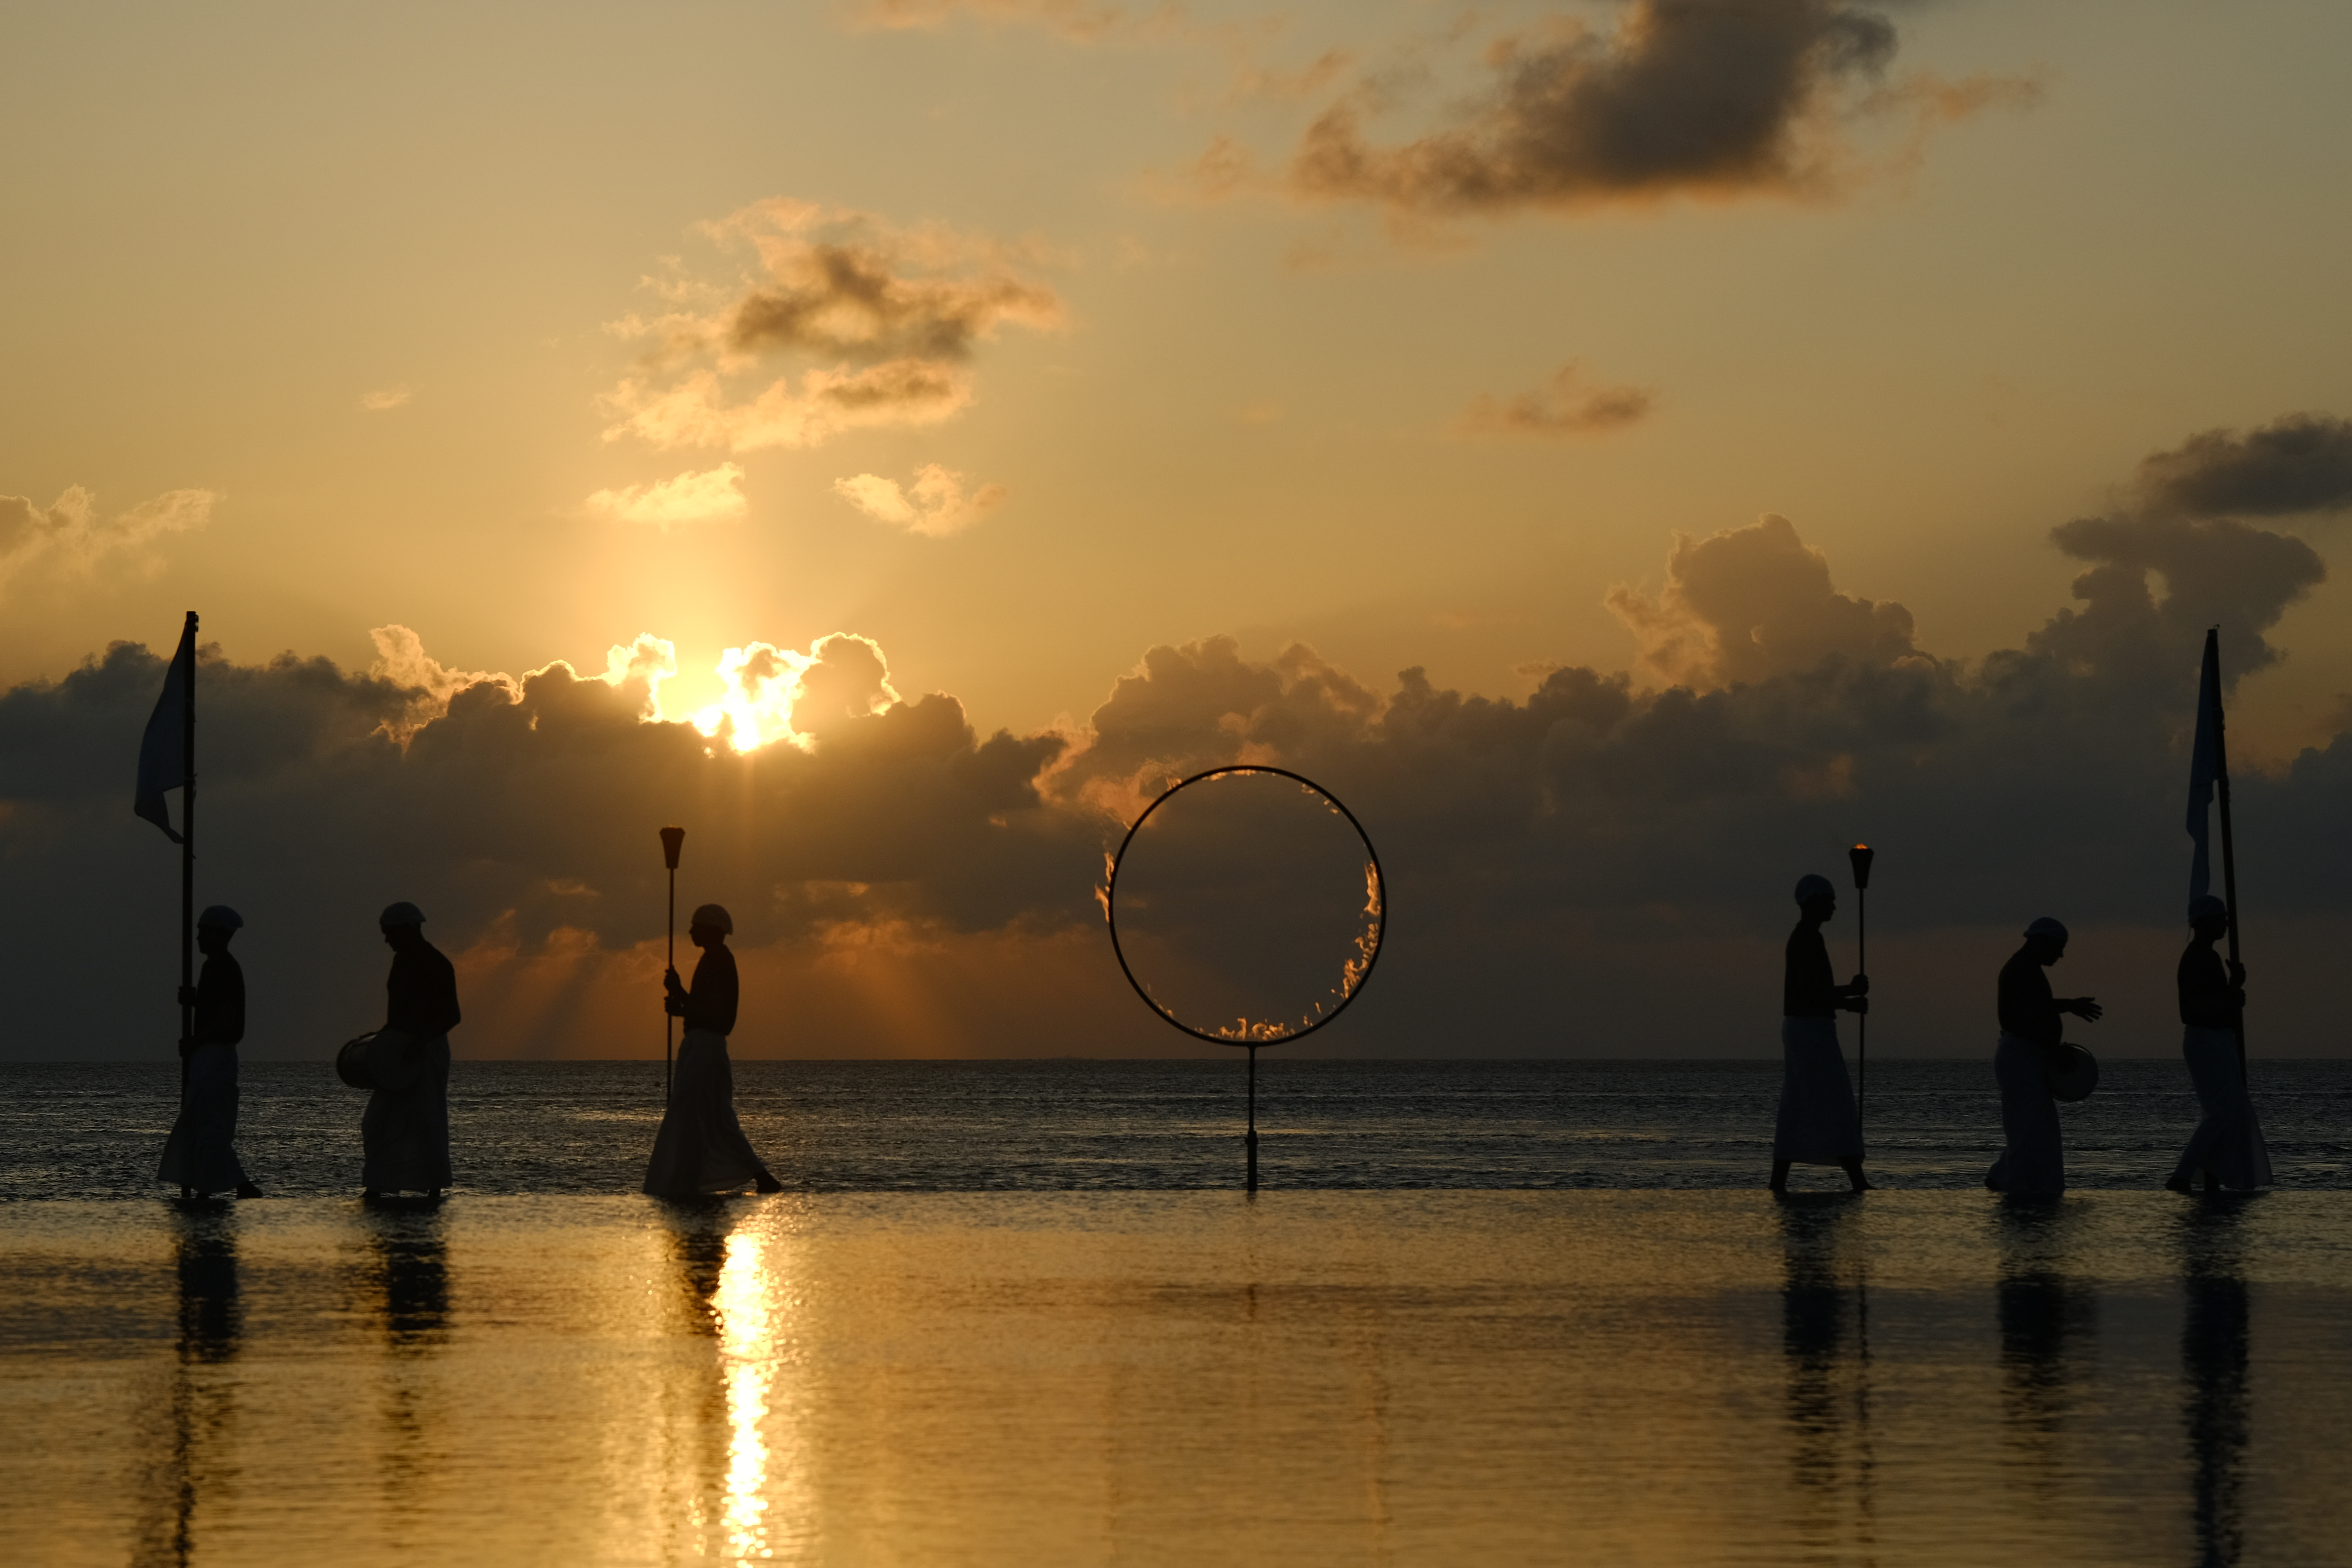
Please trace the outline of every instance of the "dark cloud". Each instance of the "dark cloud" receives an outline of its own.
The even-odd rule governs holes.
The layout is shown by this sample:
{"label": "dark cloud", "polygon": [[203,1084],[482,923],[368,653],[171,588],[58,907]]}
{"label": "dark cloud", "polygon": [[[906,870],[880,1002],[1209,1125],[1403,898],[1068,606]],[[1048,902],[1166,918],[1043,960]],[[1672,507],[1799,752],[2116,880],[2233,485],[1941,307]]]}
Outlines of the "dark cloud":
{"label": "dark cloud", "polygon": [[1832,654],[1869,664],[1886,664],[1915,654],[1913,617],[1900,604],[1856,599],[1835,592],[1825,554],[1804,544],[1786,518],[1767,513],[1757,524],[1695,541],[1678,533],[1668,556],[1666,585],[1655,598],[1622,584],[1611,589],[1605,602],[1639,640],[1647,667],[1672,682],[1705,688],[1812,668]]}
{"label": "dark cloud", "polygon": [[899,260],[879,247],[814,242],[791,260],[788,278],[751,290],[733,309],[725,324],[725,342],[730,350],[757,353],[790,349],[867,362],[903,357],[961,360],[969,357],[974,342],[1004,320],[1051,321],[1059,308],[1051,290],[1003,275],[966,279],[903,277],[898,272]]}
{"label": "dark cloud", "polygon": [[2151,455],[2140,465],[2140,485],[2155,501],[2192,517],[2266,516],[2342,510],[2352,505],[2352,421],[2319,414],[2294,414],[2242,434],[2224,428],[2196,434],[2176,447]]}
{"label": "dark cloud", "polygon": [[[734,908],[758,1009],[743,1049],[815,1055],[1119,1052],[1183,1045],[1123,994],[1094,897],[1124,826],[1175,777],[1240,761],[1289,766],[1330,787],[1370,830],[1389,875],[1389,937],[1365,1000],[1313,1047],[1415,1055],[1769,1051],[1790,885],[1861,839],[1883,851],[1872,903],[1874,966],[1897,999],[1873,1043],[1910,1053],[1984,1049],[1989,982],[2024,919],[2055,913],[2083,931],[2068,983],[2115,1003],[2097,1044],[2130,1055],[2168,1048],[2168,956],[2186,886],[2186,749],[2204,626],[2220,621],[2232,682],[2276,659],[2266,635],[2325,571],[2301,541],[2240,522],[2145,512],[2074,521],[2053,542],[2084,564],[2073,600],[2014,647],[1973,661],[1929,657],[1900,605],[1838,592],[1826,560],[1780,518],[1675,545],[1658,596],[1618,595],[1667,688],[1584,667],[1554,669],[1520,702],[1440,689],[1417,668],[1376,687],[1298,646],[1257,661],[1228,637],[1151,649],[1076,733],[977,735],[952,696],[900,697],[875,644],[838,635],[799,653],[752,644],[730,669],[727,720],[704,730],[646,717],[667,654],[651,638],[614,651],[603,678],[557,664],[518,679],[448,670],[388,628],[382,676],[295,658],[204,666],[205,847],[199,894],[245,910],[258,1051],[318,1055],[372,1020],[383,973],[371,915],[394,897],[421,902],[467,978],[469,1051],[487,1055],[641,1053],[653,1027],[663,889],[654,828],[689,827],[681,897]],[[168,1039],[177,858],[128,807],[131,763],[163,668],[147,649],[121,644],[68,678],[0,694],[0,946],[24,982],[5,1049],[20,1056],[159,1054]],[[2270,776],[2239,773],[2241,889],[2264,929],[2266,1050],[2333,1050],[2332,958],[2288,961],[2308,933],[2352,930],[2352,734]]]}
{"label": "dark cloud", "polygon": [[1818,175],[1823,126],[1849,88],[1878,79],[1896,49],[1895,29],[1883,16],[1835,0],[1633,0],[1606,36],[1567,23],[1542,39],[1501,45],[1491,57],[1496,83],[1469,121],[1399,146],[1376,147],[1367,140],[1358,102],[1345,100],[1315,121],[1295,155],[1289,175],[1296,189],[1312,196],[1372,199],[1401,209],[1433,213],[1497,211],[1688,192],[1791,188]]}
{"label": "dark cloud", "polygon": [[[725,447],[735,450],[816,446],[848,429],[933,423],[959,413],[972,399],[968,365],[975,347],[1008,322],[1045,330],[1060,323],[1062,304],[1053,290],[1022,274],[1011,247],[936,226],[901,227],[865,213],[776,199],[752,205],[706,228],[714,239],[757,255],[759,271],[735,287],[718,289],[674,279],[662,286],[674,301],[707,305],[613,323],[615,333],[648,344],[637,374],[624,379],[601,400],[618,421],[604,432],[608,440],[628,434],[661,446]],[[778,357],[803,362],[798,387],[787,374],[744,396],[730,384],[740,374],[774,375]]]}

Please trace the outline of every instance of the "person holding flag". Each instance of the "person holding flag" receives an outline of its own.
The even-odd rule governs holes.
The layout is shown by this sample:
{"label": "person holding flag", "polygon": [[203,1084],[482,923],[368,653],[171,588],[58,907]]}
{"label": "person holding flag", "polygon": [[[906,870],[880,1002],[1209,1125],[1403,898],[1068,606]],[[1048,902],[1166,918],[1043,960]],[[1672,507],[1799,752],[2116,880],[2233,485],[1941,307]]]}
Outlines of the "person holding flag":
{"label": "person holding flag", "polygon": [[[233,909],[215,904],[199,921],[194,910],[196,781],[195,731],[198,614],[189,610],[160,696],[142,735],[132,809],[181,847],[181,974],[177,995],[180,1010],[181,1108],[159,1165],[159,1180],[180,1186],[183,1198],[231,1190],[240,1198],[263,1195],[247,1176],[233,1149],[239,1102],[237,1047],[245,1031],[245,995],[241,968],[227,951],[230,935],[244,923]],[[182,792],[181,828],[174,830],[164,796],[174,788]],[[201,982],[194,973],[194,951],[200,947],[205,957]]]}
{"label": "person holding flag", "polygon": [[209,1198],[215,1192],[233,1191],[239,1199],[264,1195],[247,1176],[234,1149],[239,1106],[237,1047],[245,1033],[246,1002],[242,969],[228,951],[230,938],[245,923],[234,909],[216,904],[205,910],[196,922],[197,942],[205,958],[197,985],[182,989],[181,1004],[193,1009],[193,1030],[179,1041],[184,1069],[181,1108],[159,1163],[159,1181],[179,1185],[182,1197]]}
{"label": "person holding flag", "polygon": [[[2166,1185],[2175,1192],[2190,1193],[2200,1171],[2209,1192],[2224,1186],[2247,1191],[2272,1184],[2272,1167],[2248,1089],[2243,1015],[2246,970],[2240,959],[2236,913],[2234,852],[2217,627],[2210,628],[2203,649],[2186,825],[2193,844],[2188,914],[2193,935],[2176,969],[2179,1012],[2184,1029],[2183,1052],[2203,1115]],[[2210,829],[2214,805],[2220,807],[2225,899],[2211,895]],[[2226,967],[2214,944],[2226,935],[2230,950]]]}
{"label": "person holding flag", "polygon": [[2184,1029],[2183,1052],[2203,1115],[2166,1185],[2173,1191],[2189,1194],[2200,1171],[2209,1193],[2225,1187],[2248,1191],[2271,1184],[2272,1171],[2259,1121],[2248,1094],[2239,1051],[2239,1027],[2245,1001],[2245,966],[2233,961],[2226,970],[2214,944],[2229,931],[2230,913],[2222,900],[2208,894],[2195,900],[2189,910],[2193,934],[2177,971],[2179,1012]]}

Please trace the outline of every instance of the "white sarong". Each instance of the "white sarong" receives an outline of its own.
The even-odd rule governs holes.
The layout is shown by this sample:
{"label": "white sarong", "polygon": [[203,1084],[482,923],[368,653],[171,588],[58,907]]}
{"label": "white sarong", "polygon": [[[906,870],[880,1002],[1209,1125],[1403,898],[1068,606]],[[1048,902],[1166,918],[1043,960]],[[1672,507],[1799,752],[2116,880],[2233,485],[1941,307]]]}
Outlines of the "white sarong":
{"label": "white sarong", "polygon": [[446,1033],[415,1045],[418,1069],[415,1081],[404,1089],[372,1089],[362,1117],[363,1186],[383,1193],[407,1191],[425,1193],[446,1188],[453,1184],[446,1094],[452,1056]]}
{"label": "white sarong", "polygon": [[2063,1157],[2061,1123],[2045,1077],[2046,1058],[2041,1047],[2023,1037],[2003,1032],[1997,1047],[1994,1067],[2000,1091],[2006,1147],[1988,1174],[1988,1185],[2010,1194],[2057,1194],[2064,1191]]}
{"label": "white sarong", "polygon": [[201,1046],[189,1057],[179,1114],[164,1145],[158,1173],[159,1181],[193,1189],[200,1194],[235,1191],[248,1179],[233,1148],[239,1113],[238,1056],[235,1046],[215,1043]]}
{"label": "white sarong", "polygon": [[2226,1188],[2250,1190],[2272,1184],[2273,1173],[2256,1114],[2244,1084],[2236,1032],[2190,1026],[2184,1028],[2183,1053],[2203,1114],[2175,1170],[2175,1182],[2190,1182],[2200,1169],[2208,1172]]}
{"label": "white sarong", "polygon": [[1863,1158],[1863,1138],[1858,1113],[1833,1018],[1787,1016],[1781,1026],[1784,1071],[1773,1145],[1773,1161],[1838,1165]]}
{"label": "white sarong", "polygon": [[734,1191],[755,1183],[766,1170],[740,1128],[732,1100],[731,1065],[723,1036],[698,1028],[686,1033],[677,1052],[669,1097],[643,1185],[646,1194],[677,1198]]}

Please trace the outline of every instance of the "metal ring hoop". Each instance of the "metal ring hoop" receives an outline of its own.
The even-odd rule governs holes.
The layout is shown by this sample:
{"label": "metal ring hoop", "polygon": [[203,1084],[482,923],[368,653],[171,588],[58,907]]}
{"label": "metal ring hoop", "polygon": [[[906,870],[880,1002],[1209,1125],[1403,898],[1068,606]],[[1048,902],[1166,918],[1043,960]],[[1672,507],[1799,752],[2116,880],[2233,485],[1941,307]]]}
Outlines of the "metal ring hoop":
{"label": "metal ring hoop", "polygon": [[[1291,770],[1262,764],[1232,764],[1200,772],[1168,787],[1138,818],[1129,829],[1114,859],[1104,900],[1106,918],[1117,959],[1132,989],[1155,1013],[1175,1027],[1208,1043],[1253,1049],[1293,1041],[1333,1021],[1364,989],[1383,947],[1388,900],[1384,874],[1370,836],[1349,809],[1322,785]],[[1211,1033],[1183,1022],[1151,995],[1130,968],[1119,942],[1116,918],[1116,893],[1118,870],[1138,832],[1152,814],[1187,786],[1224,776],[1251,773],[1269,774],[1289,779],[1319,795],[1349,822],[1366,850],[1379,898],[1374,918],[1372,945],[1362,974],[1339,1004],[1304,1026],[1268,1039],[1240,1039]]]}

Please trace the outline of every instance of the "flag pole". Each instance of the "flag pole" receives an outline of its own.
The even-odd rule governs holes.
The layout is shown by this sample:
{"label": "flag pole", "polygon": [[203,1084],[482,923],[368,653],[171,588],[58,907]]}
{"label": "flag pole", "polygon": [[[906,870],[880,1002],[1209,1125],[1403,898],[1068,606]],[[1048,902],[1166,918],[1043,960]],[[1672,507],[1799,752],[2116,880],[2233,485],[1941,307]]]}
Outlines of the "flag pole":
{"label": "flag pole", "polygon": [[[194,1034],[194,1005],[186,997],[194,985],[194,891],[196,791],[195,697],[195,661],[194,653],[199,616],[194,610],[186,611],[184,635],[192,651],[184,697],[184,717],[183,871],[181,895],[181,980],[182,994],[180,1039],[184,1040]],[[184,1050],[180,1054],[184,1092],[188,1074],[188,1057]]]}
{"label": "flag pole", "polygon": [[[2226,757],[2225,719],[2219,686],[2218,627],[2209,629],[2209,653],[2217,674],[2214,707],[2214,735],[2217,797],[2220,816],[2224,897],[2229,917],[2227,937],[2230,962],[2234,974],[2241,963],[2238,905],[2234,870],[2234,853],[2230,783]],[[2242,1007],[2237,1015],[2237,1035],[2242,1086],[2247,1079],[2247,1053]]]}
{"label": "flag pole", "polygon": [[[667,931],[668,970],[675,970],[675,883],[685,829],[676,826],[667,826],[659,830],[668,877],[668,897]],[[664,1008],[665,1032],[665,1099],[666,1104],[671,1089],[672,1022],[666,992]]]}
{"label": "flag pole", "polygon": [[[1867,845],[1856,844],[1848,851],[1857,893],[1857,969],[1866,978],[1866,895],[1874,851]],[[1857,1016],[1857,1128],[1861,1127],[1866,1099],[1866,1039],[1868,1013],[1864,1011]]]}

